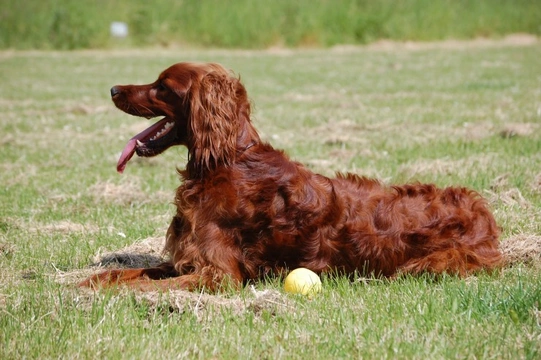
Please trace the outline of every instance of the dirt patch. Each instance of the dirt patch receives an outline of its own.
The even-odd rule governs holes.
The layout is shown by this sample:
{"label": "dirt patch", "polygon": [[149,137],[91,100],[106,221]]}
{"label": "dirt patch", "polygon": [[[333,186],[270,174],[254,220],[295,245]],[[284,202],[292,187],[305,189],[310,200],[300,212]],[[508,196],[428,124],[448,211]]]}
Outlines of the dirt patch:
{"label": "dirt patch", "polygon": [[120,266],[130,268],[153,267],[165,261],[163,250],[165,242],[164,236],[159,236],[157,237],[152,237],[135,243],[117,251],[101,253],[101,251],[94,257],[92,266],[104,268]]}

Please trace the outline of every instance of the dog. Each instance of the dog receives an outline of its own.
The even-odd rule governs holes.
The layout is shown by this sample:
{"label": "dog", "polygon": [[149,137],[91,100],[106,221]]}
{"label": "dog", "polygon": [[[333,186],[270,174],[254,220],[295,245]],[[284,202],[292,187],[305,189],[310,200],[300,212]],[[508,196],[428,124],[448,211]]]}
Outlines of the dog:
{"label": "dog", "polygon": [[262,140],[251,122],[251,108],[245,88],[238,77],[217,63],[178,63],[163,71],[155,82],[145,85],[113,86],[110,95],[117,108],[131,115],[148,118],[163,117],[158,122],[129,140],[118,161],[117,170],[122,173],[133,154],[144,157],[156,156],[175,144],[188,148],[187,168],[178,171],[182,180],[175,197],[176,212],[167,231],[165,248],[170,260],[156,267],[136,269],[113,269],[91,276],[79,285],[89,287],[104,287],[122,284],[142,290],[195,289],[205,288],[212,292],[231,285],[238,287],[266,276],[282,275],[289,269],[304,267],[318,274],[327,273],[348,275],[361,274],[379,277],[394,277],[404,274],[453,274],[465,276],[481,269],[489,270],[498,267],[503,259],[499,250],[499,229],[484,199],[475,191],[460,187],[439,188],[431,184],[413,184],[387,186],[376,180],[352,174],[338,174],[332,179],[313,172]]}

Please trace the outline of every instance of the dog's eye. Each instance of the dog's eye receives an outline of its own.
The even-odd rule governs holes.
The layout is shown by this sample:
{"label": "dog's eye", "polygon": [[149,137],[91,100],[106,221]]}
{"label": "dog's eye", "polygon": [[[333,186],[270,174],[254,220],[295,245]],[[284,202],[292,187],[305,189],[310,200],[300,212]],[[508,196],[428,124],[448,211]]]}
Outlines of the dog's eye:
{"label": "dog's eye", "polygon": [[158,84],[157,89],[158,91],[162,91],[167,90],[167,87],[161,82],[159,83]]}

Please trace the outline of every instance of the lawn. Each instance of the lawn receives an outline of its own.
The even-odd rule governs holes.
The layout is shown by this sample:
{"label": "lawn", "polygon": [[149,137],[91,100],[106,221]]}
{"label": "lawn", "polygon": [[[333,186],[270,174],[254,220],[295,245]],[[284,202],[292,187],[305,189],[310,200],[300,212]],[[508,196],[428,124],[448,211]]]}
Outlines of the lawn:
{"label": "lawn", "polygon": [[[541,61],[541,43],[526,36],[501,40],[402,44],[383,42],[364,47],[341,46],[328,49],[204,50],[178,48],[162,49],[61,52],[43,51],[2,51],[0,59],[0,359],[41,358],[108,358],[112,359],[197,358],[206,359],[257,358],[280,359],[379,358],[450,359],[459,358],[538,359],[541,355]],[[161,70],[178,61],[216,61],[240,74],[254,104],[254,122],[263,138],[323,175],[348,171],[379,178],[388,183],[432,182],[442,186],[457,184],[471,187],[486,196],[502,229],[502,243],[516,245],[512,251],[513,263],[493,273],[461,278],[446,276],[440,279],[407,277],[396,280],[323,278],[323,292],[310,299],[283,293],[281,279],[272,278],[237,292],[144,294],[128,291],[95,293],[75,288],[74,282],[97,269],[91,265],[106,254],[123,249],[137,259],[155,259],[174,209],[172,202],[179,180],[175,170],[186,165],[186,149],[176,146],[157,158],[132,160],[122,176],[115,172],[116,159],[129,138],[148,125],[146,120],[129,116],[115,109],[108,96],[111,85],[152,82]]]}

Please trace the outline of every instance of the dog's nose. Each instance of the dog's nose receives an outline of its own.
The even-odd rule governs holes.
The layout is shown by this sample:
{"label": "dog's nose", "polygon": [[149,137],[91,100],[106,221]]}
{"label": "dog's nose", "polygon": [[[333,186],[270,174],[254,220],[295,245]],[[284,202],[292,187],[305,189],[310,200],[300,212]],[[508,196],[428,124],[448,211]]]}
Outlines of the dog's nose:
{"label": "dog's nose", "polygon": [[113,97],[118,94],[120,93],[120,89],[118,87],[114,86],[110,89],[111,97]]}

